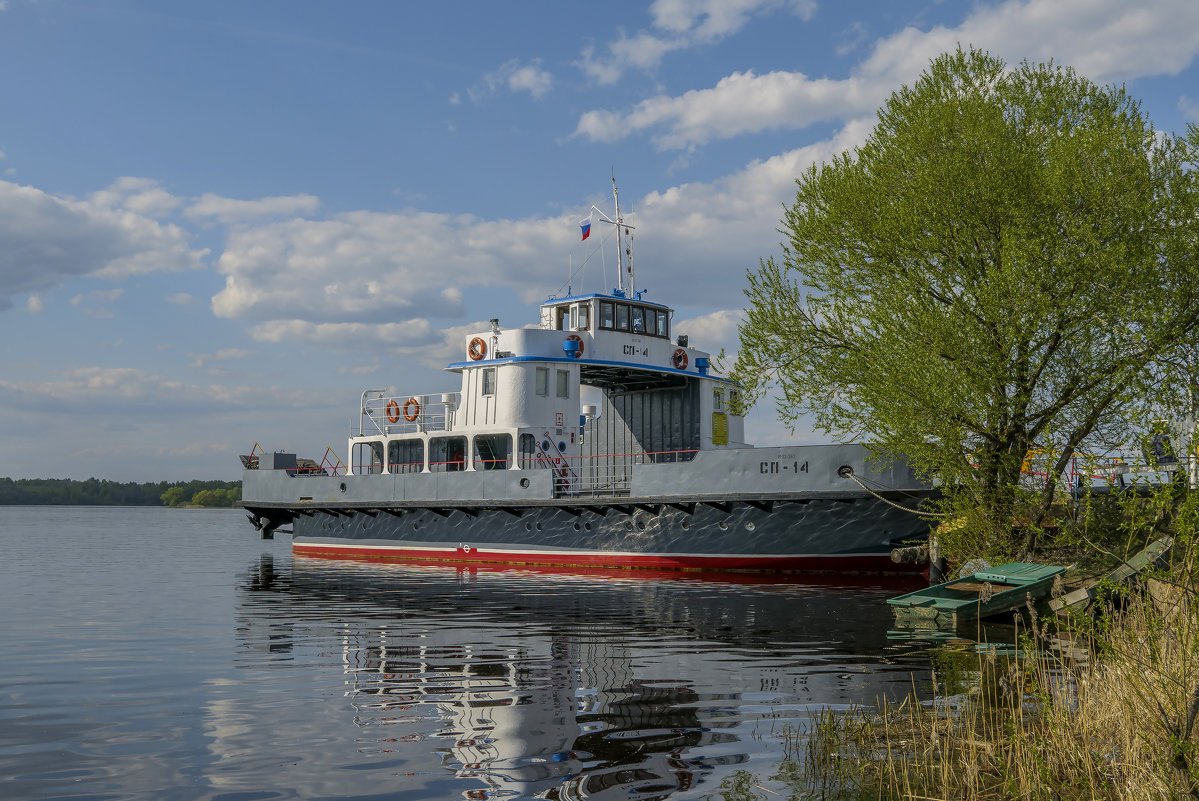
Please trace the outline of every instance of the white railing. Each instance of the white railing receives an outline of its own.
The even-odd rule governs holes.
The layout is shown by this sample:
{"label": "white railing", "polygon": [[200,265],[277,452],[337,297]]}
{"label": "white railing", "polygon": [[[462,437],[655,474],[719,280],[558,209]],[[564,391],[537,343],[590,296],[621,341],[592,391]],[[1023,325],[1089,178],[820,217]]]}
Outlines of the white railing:
{"label": "white railing", "polygon": [[[690,461],[697,451],[691,450],[641,453],[609,454],[583,457],[560,457],[553,460],[536,456],[523,458],[519,469],[523,471],[552,471],[553,497],[587,497],[620,496],[629,494],[632,471],[634,465]],[[492,469],[517,469],[510,460],[485,460],[477,458],[473,461],[457,460],[430,464],[428,472],[482,471],[488,463],[502,462],[502,467]],[[423,465],[390,463],[387,467],[389,473],[406,474],[425,472]],[[381,463],[364,463],[354,465],[355,474],[381,473],[383,468]]]}
{"label": "white railing", "polygon": [[362,396],[360,422],[358,436],[419,433],[451,430],[454,426],[455,411],[459,407],[460,393],[451,393],[424,395],[399,395],[389,396],[382,390],[366,390]]}

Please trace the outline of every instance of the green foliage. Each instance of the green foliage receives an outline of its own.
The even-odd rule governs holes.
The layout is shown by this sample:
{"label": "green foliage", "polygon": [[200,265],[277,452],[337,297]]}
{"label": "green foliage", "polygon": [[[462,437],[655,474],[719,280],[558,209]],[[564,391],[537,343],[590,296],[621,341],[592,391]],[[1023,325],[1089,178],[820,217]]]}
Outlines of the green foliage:
{"label": "green foliage", "polygon": [[[1065,67],[1025,63],[1012,70],[984,52],[960,50],[937,58],[913,86],[899,89],[878,112],[878,124],[863,145],[801,175],[795,202],[785,210],[783,257],[749,273],[748,308],[734,373],[752,403],[777,386],[781,418],[793,424],[809,414],[826,433],[871,442],[884,456],[902,456],[924,473],[937,476],[950,493],[947,514],[961,518],[958,558],[985,552],[1021,554],[1054,501],[1056,481],[1081,447],[1103,448],[1129,441],[1133,413],[1159,392],[1148,385],[1181,347],[1199,340],[1199,282],[1192,280],[1199,257],[1199,128],[1182,137],[1158,132],[1122,88],[1098,87]],[[1025,456],[1039,447],[1051,480],[1021,486]],[[1013,519],[1020,514],[1032,522],[1013,537]]]}
{"label": "green foliage", "polygon": [[[187,505],[189,501],[197,505],[230,506],[241,498],[241,486],[239,481],[191,481],[187,482],[123,483],[92,478],[85,481],[62,479],[13,479],[0,477],[0,505],[57,505],[172,506]],[[204,499],[211,502],[201,503],[195,500],[197,493],[206,492],[211,493]]]}

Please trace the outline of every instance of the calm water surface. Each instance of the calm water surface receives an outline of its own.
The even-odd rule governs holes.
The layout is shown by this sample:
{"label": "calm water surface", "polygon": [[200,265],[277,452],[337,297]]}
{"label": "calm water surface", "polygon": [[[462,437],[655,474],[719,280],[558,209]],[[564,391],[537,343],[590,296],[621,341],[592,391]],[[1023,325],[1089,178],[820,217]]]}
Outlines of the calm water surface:
{"label": "calm water surface", "polygon": [[897,697],[928,684],[928,654],[918,647],[886,640],[890,615],[882,600],[916,585],[882,580],[663,577],[639,572],[575,574],[359,564],[292,558],[289,537],[260,542],[240,511],[0,506],[0,797],[18,799],[528,798],[702,799],[738,768],[768,776],[781,757],[783,728],[805,726],[810,710]]}

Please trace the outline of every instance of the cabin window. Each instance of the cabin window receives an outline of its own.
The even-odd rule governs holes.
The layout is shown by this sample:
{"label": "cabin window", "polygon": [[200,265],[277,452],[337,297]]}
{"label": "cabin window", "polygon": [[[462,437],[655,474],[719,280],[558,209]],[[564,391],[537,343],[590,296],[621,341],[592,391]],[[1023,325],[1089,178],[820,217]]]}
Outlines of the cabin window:
{"label": "cabin window", "polygon": [[716,387],[713,394],[713,412],[721,412],[725,411],[724,398],[724,390]]}
{"label": "cabin window", "polygon": [[657,335],[665,338],[669,338],[669,320],[668,313],[664,310],[659,310],[657,317]]}
{"label": "cabin window", "polygon": [[644,311],[645,317],[645,332],[651,335],[656,335],[656,327],[657,311],[647,307]]}
{"label": "cabin window", "polygon": [[646,331],[645,320],[645,311],[644,307],[636,306],[631,308],[632,314],[632,331],[636,333],[643,333]]}
{"label": "cabin window", "polygon": [[422,472],[424,467],[424,442],[419,439],[409,439],[407,440],[391,440],[388,445],[388,472],[395,474]]}
{"label": "cabin window", "polygon": [[630,329],[630,307],[624,304],[619,304],[616,308],[616,330],[627,331]]}
{"label": "cabin window", "polygon": [[587,304],[581,304],[578,309],[578,319],[577,330],[589,330],[589,312],[590,306]]}
{"label": "cabin window", "polygon": [[569,398],[569,381],[570,375],[569,371],[561,370],[557,370],[557,398]]}
{"label": "cabin window", "polygon": [[465,470],[465,463],[467,442],[465,436],[455,436],[453,437],[437,437],[429,439],[429,472],[452,472]]}
{"label": "cabin window", "polygon": [[486,396],[495,395],[496,389],[496,372],[495,368],[484,368],[482,371],[482,395]]}
{"label": "cabin window", "polygon": [[537,448],[537,439],[533,434],[527,433],[521,433],[518,439],[518,464],[520,468],[528,469],[536,466]]}
{"label": "cabin window", "polygon": [[491,434],[474,436],[474,469],[479,470],[501,470],[508,469],[511,465],[512,438],[510,434]]}
{"label": "cabin window", "polygon": [[560,307],[556,307],[555,312],[556,328],[563,331],[566,327],[568,312],[568,307],[562,306]]}
{"label": "cabin window", "polygon": [[600,313],[599,328],[610,330],[614,328],[614,303],[605,301],[600,301]]}
{"label": "cabin window", "polygon": [[356,474],[378,474],[383,473],[384,447],[381,441],[355,444],[354,463]]}
{"label": "cabin window", "polygon": [[548,384],[549,368],[543,367],[537,367],[535,371],[535,394],[539,396],[548,396]]}

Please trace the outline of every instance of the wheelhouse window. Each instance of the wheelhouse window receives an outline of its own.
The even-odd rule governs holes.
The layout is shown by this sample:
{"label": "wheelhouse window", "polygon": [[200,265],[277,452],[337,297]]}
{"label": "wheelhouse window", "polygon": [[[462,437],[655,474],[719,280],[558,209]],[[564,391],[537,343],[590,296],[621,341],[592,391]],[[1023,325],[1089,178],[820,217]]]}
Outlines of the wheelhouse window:
{"label": "wheelhouse window", "polygon": [[569,309],[565,306],[560,306],[555,308],[555,325],[557,330],[565,330],[567,325]]}
{"label": "wheelhouse window", "polygon": [[499,470],[508,469],[511,465],[512,438],[511,434],[491,434],[474,436],[474,469],[479,470]]}
{"label": "wheelhouse window", "polygon": [[723,389],[715,388],[713,396],[713,412],[725,412],[725,394]]}
{"label": "wheelhouse window", "polygon": [[577,330],[589,330],[589,318],[590,304],[581,304],[578,308],[578,317]]}
{"label": "wheelhouse window", "polygon": [[388,471],[393,474],[412,473],[419,473],[423,471],[424,465],[424,442],[418,438],[408,440],[392,440],[388,445]]}
{"label": "wheelhouse window", "polygon": [[495,395],[496,389],[496,368],[484,368],[482,371],[482,395],[486,396]]}
{"label": "wheelhouse window", "polygon": [[569,381],[570,375],[569,371],[561,370],[557,370],[557,398],[570,398],[569,387]]}
{"label": "wheelhouse window", "polygon": [[465,470],[465,465],[467,442],[465,436],[455,436],[453,437],[437,437],[429,439],[429,472],[453,472]]}
{"label": "wheelhouse window", "polygon": [[[627,331],[665,338],[669,338],[669,314],[667,310],[633,304],[608,301],[600,301],[599,308],[598,328],[602,330],[612,330]],[[587,327],[586,306],[580,306],[579,326],[583,328]]]}
{"label": "wheelhouse window", "polygon": [[537,367],[535,370],[535,394],[539,396],[548,396],[548,392],[549,368],[545,367]]}
{"label": "wheelhouse window", "polygon": [[610,330],[614,328],[615,310],[615,303],[601,300],[600,307],[599,328]]}

